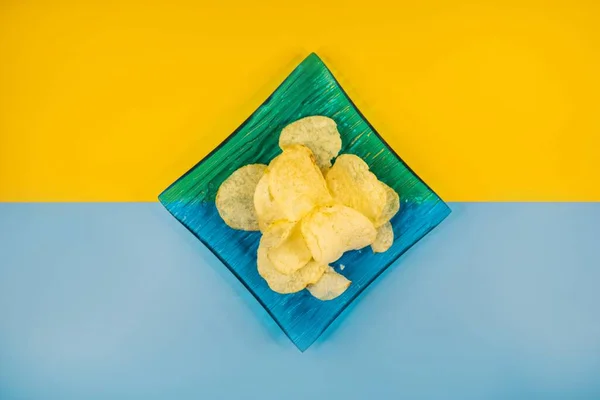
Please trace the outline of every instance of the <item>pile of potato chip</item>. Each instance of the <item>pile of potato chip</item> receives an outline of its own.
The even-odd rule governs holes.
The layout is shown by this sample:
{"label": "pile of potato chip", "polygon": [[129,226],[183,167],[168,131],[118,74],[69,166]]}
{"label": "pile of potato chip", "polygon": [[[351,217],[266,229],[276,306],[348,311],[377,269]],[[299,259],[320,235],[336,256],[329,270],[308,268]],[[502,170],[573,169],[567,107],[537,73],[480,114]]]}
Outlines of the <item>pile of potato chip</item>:
{"label": "pile of potato chip", "polygon": [[[361,249],[370,245],[374,252],[384,252],[392,245],[394,238],[390,220],[399,210],[399,195],[369,171],[368,165],[356,155],[344,154],[337,157],[342,144],[335,120],[321,116],[311,116],[296,121],[282,129],[279,144],[283,152],[272,160],[268,166],[261,164],[247,165],[237,170],[221,184],[216,197],[216,207],[224,222],[232,228],[249,231],[261,230],[262,234],[257,254],[257,270],[273,291],[284,294],[297,292],[306,288],[315,297],[321,300],[335,299],[348,288],[351,282],[328,265],[348,251]],[[331,166],[333,157],[336,162]]]}

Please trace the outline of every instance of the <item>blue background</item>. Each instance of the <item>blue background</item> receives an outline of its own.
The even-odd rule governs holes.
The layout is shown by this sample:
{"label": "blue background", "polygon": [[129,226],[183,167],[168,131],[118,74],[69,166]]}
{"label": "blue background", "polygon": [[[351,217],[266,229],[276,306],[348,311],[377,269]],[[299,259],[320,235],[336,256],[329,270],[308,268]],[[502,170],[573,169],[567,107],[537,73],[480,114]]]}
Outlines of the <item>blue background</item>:
{"label": "blue background", "polygon": [[357,299],[311,348],[301,354],[230,272],[158,203],[0,204],[0,399],[187,398],[217,399],[448,398],[600,398],[600,203],[450,203],[453,213],[437,228],[402,257]]}

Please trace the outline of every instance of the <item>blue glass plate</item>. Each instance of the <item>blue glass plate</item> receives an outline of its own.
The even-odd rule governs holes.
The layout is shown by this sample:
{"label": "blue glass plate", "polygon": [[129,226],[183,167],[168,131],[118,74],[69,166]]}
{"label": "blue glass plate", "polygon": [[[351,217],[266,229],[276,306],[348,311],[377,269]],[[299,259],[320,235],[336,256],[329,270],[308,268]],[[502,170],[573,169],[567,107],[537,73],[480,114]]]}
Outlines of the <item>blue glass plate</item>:
{"label": "blue glass plate", "polygon": [[[316,54],[311,54],[297,67],[275,91],[250,117],[217,148],[163,192],[159,197],[160,202],[225,264],[259,301],[286,334],[301,351],[307,349],[351,302],[375,279],[407,250],[450,214],[450,209],[401,159],[385,142],[355,106],[328,69]],[[309,115],[325,115],[335,120],[342,137],[342,153],[356,154],[365,160],[377,177],[397,191],[401,199],[401,211],[391,220],[396,238],[391,248],[385,253],[374,254],[370,248],[346,253],[336,264],[346,266],[342,273],[353,282],[345,293],[332,301],[323,302],[315,299],[306,290],[293,294],[283,295],[272,292],[257,271],[255,258],[261,233],[233,230],[224,224],[217,212],[214,200],[220,184],[235,170],[249,163],[268,163],[279,153],[278,138],[282,128],[293,121]]]}

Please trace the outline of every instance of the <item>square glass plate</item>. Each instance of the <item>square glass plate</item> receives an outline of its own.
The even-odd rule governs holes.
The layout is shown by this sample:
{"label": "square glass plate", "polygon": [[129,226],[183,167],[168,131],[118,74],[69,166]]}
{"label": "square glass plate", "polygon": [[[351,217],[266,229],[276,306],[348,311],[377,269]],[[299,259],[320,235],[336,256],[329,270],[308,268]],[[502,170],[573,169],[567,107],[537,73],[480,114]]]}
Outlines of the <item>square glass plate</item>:
{"label": "square glass plate", "polygon": [[[372,282],[407,250],[450,214],[449,208],[401,159],[386,143],[354,105],[329,70],[316,54],[310,54],[256,111],[218,147],[163,192],[159,197],[160,202],[225,264],[257,299],[301,352],[308,348],[349,304]],[[282,151],[278,146],[279,133],[284,126],[300,118],[313,115],[325,115],[335,120],[342,138],[342,153],[356,154],[365,160],[377,177],[399,193],[401,201],[400,212],[391,220],[396,238],[392,246],[386,253],[374,254],[369,247],[358,251],[348,252],[334,264],[337,271],[344,264],[343,274],[353,282],[343,295],[331,301],[322,302],[312,297],[306,290],[293,294],[282,295],[271,291],[257,272],[256,257],[260,233],[234,230],[225,225],[215,207],[215,196],[220,184],[235,170],[249,163],[268,163]]]}

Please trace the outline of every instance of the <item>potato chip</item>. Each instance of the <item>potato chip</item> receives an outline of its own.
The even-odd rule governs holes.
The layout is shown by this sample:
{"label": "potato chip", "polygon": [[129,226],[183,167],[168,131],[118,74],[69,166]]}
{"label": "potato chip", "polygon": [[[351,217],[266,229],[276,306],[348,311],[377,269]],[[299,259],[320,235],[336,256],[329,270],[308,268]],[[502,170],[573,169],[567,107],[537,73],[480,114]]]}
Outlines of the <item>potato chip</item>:
{"label": "potato chip", "polygon": [[303,267],[291,274],[287,275],[278,271],[269,259],[268,254],[268,249],[264,244],[263,240],[261,240],[257,254],[257,263],[258,271],[261,276],[267,283],[271,290],[283,294],[294,293],[304,289],[309,284],[316,283],[327,269],[327,265],[311,261]]}
{"label": "potato chip", "polygon": [[260,230],[264,232],[270,225],[277,221],[285,219],[285,217],[283,213],[275,203],[269,191],[269,170],[267,168],[257,184],[254,196],[254,205]]}
{"label": "potato chip", "polygon": [[268,249],[267,256],[275,268],[280,272],[284,274],[291,274],[303,267],[312,259],[312,255],[305,242],[300,230],[300,224],[286,221],[280,221],[274,223],[264,232],[263,237],[264,244]]}
{"label": "potato chip", "polygon": [[385,252],[390,248],[393,243],[394,239],[394,233],[390,222],[386,222],[377,229],[377,235],[375,241],[371,245],[373,252],[378,253]]}
{"label": "potato chip", "polygon": [[254,195],[256,187],[266,168],[266,165],[260,164],[252,164],[239,168],[234,172],[222,183],[217,192],[215,203],[220,216],[226,224],[232,228],[241,230],[252,231],[259,230],[258,221],[254,205]]}
{"label": "potato chip", "polygon": [[336,272],[333,268],[329,267],[327,270],[315,284],[309,285],[307,287],[308,291],[317,299],[325,301],[334,299],[344,293],[351,283],[352,282],[342,275]]}
{"label": "potato chip", "polygon": [[393,218],[399,210],[400,206],[399,196],[393,189],[384,183],[380,182],[384,187],[386,191],[386,202],[379,217],[378,217],[374,223],[376,227],[380,227]]}
{"label": "potato chip", "polygon": [[282,131],[279,140],[279,146],[283,149],[294,144],[300,144],[309,148],[315,156],[317,165],[323,170],[331,166],[331,159],[337,156],[341,148],[342,144],[341,137],[337,129],[336,123],[333,119],[322,116],[309,116],[296,121],[286,126]]}
{"label": "potato chip", "polygon": [[366,217],[359,212],[349,207],[339,204],[328,206],[323,206],[313,211],[301,221],[301,231],[314,259],[319,263],[328,264],[340,258],[345,251],[360,249],[371,244],[375,240],[377,233],[373,223]]}
{"label": "potato chip", "polygon": [[297,292],[307,288],[314,297],[323,300],[331,300],[342,294],[352,282],[327,265],[338,259],[347,251],[361,249],[371,244],[373,252],[384,252],[392,246],[394,235],[390,221],[400,208],[399,196],[393,189],[378,180],[363,160],[355,155],[340,155],[332,167],[331,161],[340,152],[342,142],[334,120],[321,116],[313,116],[301,119],[285,127],[281,133],[279,144],[283,152],[272,160],[269,166],[254,164],[242,167],[225,180],[219,188],[215,201],[219,214],[229,227],[245,230],[262,230],[262,235],[257,253],[257,271],[272,290],[284,294]]}
{"label": "potato chip", "polygon": [[368,166],[359,156],[348,154],[338,156],[334,165],[327,173],[326,180],[329,189],[334,199],[349,207],[353,208],[361,213],[374,223],[378,221],[387,202],[387,193],[385,188],[373,173],[369,171]]}
{"label": "potato chip", "polygon": [[273,159],[269,166],[269,191],[276,205],[289,221],[298,221],[318,205],[330,203],[332,199],[320,170],[316,165],[311,151],[307,147],[300,145],[290,145],[285,148],[282,154]]}

